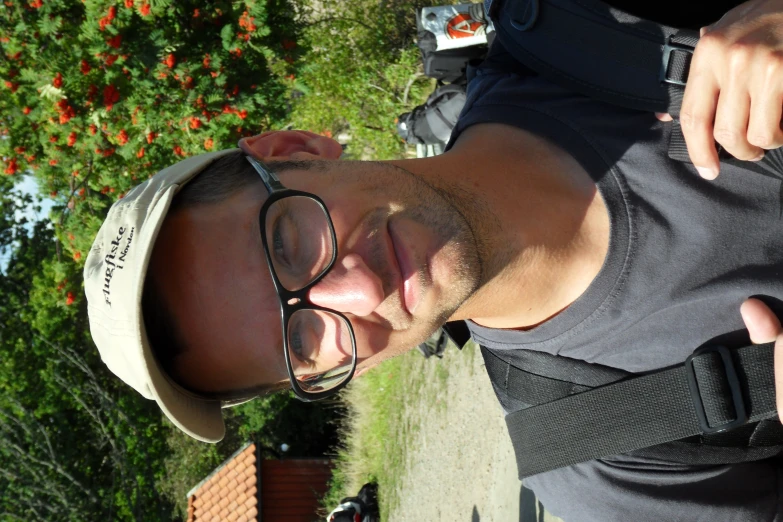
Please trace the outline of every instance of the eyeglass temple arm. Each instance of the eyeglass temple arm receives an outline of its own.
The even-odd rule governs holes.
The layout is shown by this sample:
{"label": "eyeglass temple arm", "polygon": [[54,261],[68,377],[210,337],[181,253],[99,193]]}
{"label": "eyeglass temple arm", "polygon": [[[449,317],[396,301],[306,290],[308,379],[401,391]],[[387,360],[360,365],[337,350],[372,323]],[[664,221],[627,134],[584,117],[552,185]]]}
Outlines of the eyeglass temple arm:
{"label": "eyeglass temple arm", "polygon": [[276,191],[286,190],[274,173],[262,163],[251,156],[246,156],[246,158],[257,171],[270,194]]}

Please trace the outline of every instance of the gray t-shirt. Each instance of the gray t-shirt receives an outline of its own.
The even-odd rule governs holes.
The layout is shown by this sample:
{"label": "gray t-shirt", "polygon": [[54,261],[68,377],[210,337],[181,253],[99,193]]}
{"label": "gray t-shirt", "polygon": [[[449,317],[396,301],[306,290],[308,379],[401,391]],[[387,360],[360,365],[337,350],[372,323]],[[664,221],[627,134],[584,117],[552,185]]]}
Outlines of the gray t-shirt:
{"label": "gray t-shirt", "polygon": [[[692,165],[668,159],[668,129],[652,115],[602,103],[561,88],[512,63],[507,54],[496,48],[469,86],[468,101],[452,137],[452,144],[469,125],[487,122],[504,123],[530,131],[559,145],[576,159],[595,180],[611,217],[611,235],[607,257],[600,273],[577,301],[552,319],[529,331],[490,329],[468,322],[473,339],[513,365],[520,350],[536,350],[634,372],[646,372],[681,363],[699,346],[717,340],[730,347],[749,343],[738,308],[748,296],[759,296],[783,318],[783,152],[770,151],[760,164],[723,159],[719,178],[710,182],[699,177]],[[529,477],[526,481],[550,512],[569,521],[643,521],[648,520],[783,521],[783,463],[780,459],[721,466],[691,466],[623,455],[585,463]],[[507,413],[519,408],[496,387],[500,401]]]}

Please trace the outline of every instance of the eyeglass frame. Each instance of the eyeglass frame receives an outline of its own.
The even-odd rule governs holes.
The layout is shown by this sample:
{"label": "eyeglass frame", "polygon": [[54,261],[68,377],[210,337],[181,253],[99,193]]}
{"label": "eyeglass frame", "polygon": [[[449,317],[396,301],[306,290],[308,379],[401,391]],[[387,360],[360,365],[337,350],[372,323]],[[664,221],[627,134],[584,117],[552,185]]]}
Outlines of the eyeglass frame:
{"label": "eyeglass frame", "polygon": [[[308,291],[326,276],[335,264],[337,257],[337,240],[332,219],[324,202],[315,194],[285,187],[269,167],[252,156],[246,155],[246,158],[259,174],[269,194],[259,213],[259,223],[262,242],[268,266],[280,305],[282,330],[283,350],[290,383],[295,395],[304,402],[311,402],[327,398],[337,393],[351,381],[355,373],[357,362],[357,347],[353,327],[349,319],[342,312],[310,303],[307,296]],[[286,289],[281,283],[275,272],[269,249],[265,230],[266,216],[271,205],[281,200],[293,196],[306,197],[316,202],[322,209],[327,219],[332,242],[334,246],[331,259],[325,268],[312,281],[302,288],[294,291]],[[331,313],[343,319],[348,326],[352,347],[352,361],[350,369],[345,380],[333,388],[320,392],[308,392],[299,385],[294,372],[289,351],[287,330],[290,318],[299,310],[313,310]],[[295,300],[294,305],[289,302]]]}

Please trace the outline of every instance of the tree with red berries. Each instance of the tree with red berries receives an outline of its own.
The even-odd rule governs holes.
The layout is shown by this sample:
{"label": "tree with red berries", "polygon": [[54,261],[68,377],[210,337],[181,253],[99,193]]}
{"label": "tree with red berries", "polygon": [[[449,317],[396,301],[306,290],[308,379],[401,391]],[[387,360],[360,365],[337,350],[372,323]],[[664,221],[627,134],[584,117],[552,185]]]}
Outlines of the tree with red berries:
{"label": "tree with red berries", "polygon": [[[5,0],[0,8],[0,258],[0,338],[0,511],[2,520],[123,520],[172,521],[172,501],[161,496],[157,484],[165,476],[164,459],[170,452],[166,440],[167,429],[158,409],[108,373],[90,339],[81,275],[82,265],[108,207],[136,184],[186,156],[234,146],[241,136],[284,125],[292,70],[280,41],[297,31],[291,19],[267,13],[272,9],[293,12],[284,0],[211,1],[167,0]],[[20,215],[36,203],[13,187],[24,174],[34,175],[42,192],[56,201],[50,224],[41,220],[31,228]],[[219,461],[237,448],[228,447],[215,454]],[[268,23],[273,16],[290,24]]]}

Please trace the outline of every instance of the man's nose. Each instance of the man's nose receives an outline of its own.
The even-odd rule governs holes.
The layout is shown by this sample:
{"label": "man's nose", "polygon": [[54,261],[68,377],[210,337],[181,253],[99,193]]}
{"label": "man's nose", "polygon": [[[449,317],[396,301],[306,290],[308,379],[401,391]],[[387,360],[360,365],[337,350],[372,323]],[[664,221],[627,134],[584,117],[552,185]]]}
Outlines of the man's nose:
{"label": "man's nose", "polygon": [[349,313],[359,316],[365,316],[371,314],[380,304],[384,298],[382,283],[379,277],[373,273],[358,254],[351,253],[338,260],[326,276],[317,284],[309,290],[308,296],[311,303],[345,313]]}

